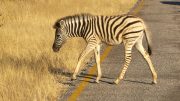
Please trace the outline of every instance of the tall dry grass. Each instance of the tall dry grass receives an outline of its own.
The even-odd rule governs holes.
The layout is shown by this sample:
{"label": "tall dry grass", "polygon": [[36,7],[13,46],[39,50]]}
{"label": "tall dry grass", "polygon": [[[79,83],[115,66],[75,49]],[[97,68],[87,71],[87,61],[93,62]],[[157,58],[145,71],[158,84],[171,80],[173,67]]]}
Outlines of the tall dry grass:
{"label": "tall dry grass", "polygon": [[53,23],[59,18],[67,15],[71,15],[79,13],[86,13],[108,15],[115,15],[124,13],[128,11],[137,0],[130,0],[132,1],[124,0],[64,0],[0,0],[0,101],[53,101],[62,93],[63,93],[68,86],[61,83],[58,83],[67,79],[67,77],[60,74],[55,74],[50,71],[54,69],[67,70],[68,72],[72,72],[76,66],[78,57],[81,52],[84,48],[86,44],[81,38],[73,38],[69,40],[62,48],[59,53],[53,53],[52,49],[51,49],[54,38],[54,31],[52,27]]}

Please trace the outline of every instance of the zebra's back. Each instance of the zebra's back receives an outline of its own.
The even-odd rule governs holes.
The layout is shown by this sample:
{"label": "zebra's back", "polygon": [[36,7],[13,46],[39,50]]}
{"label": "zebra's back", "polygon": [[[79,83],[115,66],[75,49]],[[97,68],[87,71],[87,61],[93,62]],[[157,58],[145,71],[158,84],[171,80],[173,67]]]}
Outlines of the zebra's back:
{"label": "zebra's back", "polygon": [[96,34],[102,42],[104,42],[108,44],[113,45],[119,44],[121,43],[123,38],[128,38],[128,36],[133,36],[131,35],[126,33],[129,33],[137,31],[142,31],[144,28],[144,24],[142,20],[142,19],[139,18],[131,15],[118,15],[116,16],[95,16],[94,19],[94,29]]}

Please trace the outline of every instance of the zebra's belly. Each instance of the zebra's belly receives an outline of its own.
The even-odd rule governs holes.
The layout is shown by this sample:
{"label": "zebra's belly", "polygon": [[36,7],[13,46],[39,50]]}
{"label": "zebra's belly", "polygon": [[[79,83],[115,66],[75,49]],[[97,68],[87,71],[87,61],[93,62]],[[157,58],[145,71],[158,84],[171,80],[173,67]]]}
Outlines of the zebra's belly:
{"label": "zebra's belly", "polygon": [[118,41],[112,40],[110,41],[102,41],[105,43],[109,45],[117,45],[121,44],[122,41],[120,40]]}

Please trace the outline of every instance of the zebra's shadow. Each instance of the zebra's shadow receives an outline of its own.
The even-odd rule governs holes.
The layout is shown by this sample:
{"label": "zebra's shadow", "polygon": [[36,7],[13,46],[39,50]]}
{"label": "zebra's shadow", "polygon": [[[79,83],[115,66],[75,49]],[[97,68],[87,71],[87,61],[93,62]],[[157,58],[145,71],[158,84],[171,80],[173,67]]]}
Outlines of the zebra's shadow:
{"label": "zebra's shadow", "polygon": [[[82,77],[86,77],[87,75],[87,77],[91,77],[95,79],[97,76],[98,75],[92,74],[82,73],[78,76]],[[106,76],[102,76],[101,78],[112,79],[116,79],[114,78],[108,77]]]}
{"label": "zebra's shadow", "polygon": [[72,73],[68,70],[60,68],[50,67],[49,66],[48,71],[52,74],[57,75],[61,75],[67,77],[71,77]]}
{"label": "zebra's shadow", "polygon": [[[81,78],[80,82],[81,81],[82,81],[90,83],[97,83],[95,81],[97,76],[93,74],[82,74],[77,77]],[[100,82],[110,84],[114,84],[114,82],[112,82],[116,79],[114,78],[103,76],[102,76],[102,80],[101,78]],[[125,79],[122,81],[126,82],[137,83],[149,85],[154,85],[152,83],[148,82],[141,81],[129,79]],[[82,78],[87,78],[90,80],[86,80]]]}
{"label": "zebra's shadow", "polygon": [[128,79],[124,79],[123,81],[125,81],[133,83],[138,83],[143,84],[152,85],[154,83],[150,82],[152,83],[148,82],[140,81]]}
{"label": "zebra's shadow", "polygon": [[[97,76],[94,74],[89,74],[82,72],[78,75],[77,74],[78,79],[77,77],[77,81],[81,81],[90,83],[94,84],[96,83],[95,81]],[[57,75],[62,75],[69,78],[70,79],[73,73],[72,73],[67,70],[66,70],[59,68],[51,68],[53,67],[49,68],[49,72],[56,75],[59,74]],[[102,83],[111,84],[115,84],[112,82],[116,79],[115,78],[104,76],[103,75],[100,81]],[[122,81],[134,83],[138,83],[152,85],[152,83],[141,81],[134,80],[130,79],[125,79]],[[69,80],[68,81],[58,82],[66,85],[75,86],[73,82],[74,81]],[[84,71],[86,72],[85,69]],[[87,79],[88,77],[88,81]]]}
{"label": "zebra's shadow", "polygon": [[[78,81],[81,81],[91,83],[97,83],[95,81],[97,76],[93,74],[80,73],[82,74],[78,75],[78,77],[80,80]],[[113,79],[115,78],[105,77],[107,76],[102,76],[101,80],[98,81],[109,84],[113,84],[112,79]],[[112,80],[110,81],[106,79],[108,79]],[[105,79],[107,80],[102,80]],[[88,81],[87,79],[88,77]]]}

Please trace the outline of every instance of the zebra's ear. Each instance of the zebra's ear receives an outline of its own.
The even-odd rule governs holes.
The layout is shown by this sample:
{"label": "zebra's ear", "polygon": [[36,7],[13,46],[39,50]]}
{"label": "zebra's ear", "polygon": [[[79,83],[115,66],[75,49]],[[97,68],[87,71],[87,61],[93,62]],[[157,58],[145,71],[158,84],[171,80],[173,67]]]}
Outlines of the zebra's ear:
{"label": "zebra's ear", "polygon": [[61,29],[63,29],[64,28],[65,22],[66,21],[62,20],[59,22]]}
{"label": "zebra's ear", "polygon": [[63,29],[64,27],[65,21],[63,20],[57,20],[53,26],[53,28],[58,29],[56,28],[60,28]]}
{"label": "zebra's ear", "polygon": [[56,21],[54,25],[53,24],[53,28],[58,29],[56,28],[60,28],[60,24],[59,21]]}

